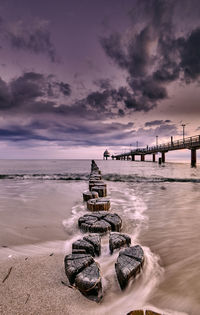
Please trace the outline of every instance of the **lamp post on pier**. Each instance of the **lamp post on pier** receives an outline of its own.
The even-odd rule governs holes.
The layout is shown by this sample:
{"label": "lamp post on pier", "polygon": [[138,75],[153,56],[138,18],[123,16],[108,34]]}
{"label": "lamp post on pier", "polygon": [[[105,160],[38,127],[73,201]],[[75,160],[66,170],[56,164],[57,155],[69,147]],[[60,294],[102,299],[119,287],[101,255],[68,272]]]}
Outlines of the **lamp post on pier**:
{"label": "lamp post on pier", "polygon": [[183,143],[184,141],[185,131],[185,127],[186,125],[185,124],[181,124],[181,125],[183,129]]}
{"label": "lamp post on pier", "polygon": [[158,148],[158,135],[156,135],[156,145]]}

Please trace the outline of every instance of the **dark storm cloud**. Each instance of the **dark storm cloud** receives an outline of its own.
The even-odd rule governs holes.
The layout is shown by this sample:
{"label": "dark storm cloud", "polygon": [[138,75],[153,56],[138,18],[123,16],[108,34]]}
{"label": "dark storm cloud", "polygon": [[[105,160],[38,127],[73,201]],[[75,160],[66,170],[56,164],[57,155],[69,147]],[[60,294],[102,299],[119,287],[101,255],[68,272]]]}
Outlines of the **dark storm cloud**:
{"label": "dark storm cloud", "polygon": [[154,126],[166,124],[166,123],[170,123],[172,121],[168,120],[152,120],[154,121],[150,121],[145,123],[145,127],[149,127]]}
{"label": "dark storm cloud", "polygon": [[184,73],[186,80],[194,80],[198,78],[200,74],[200,28],[196,28],[198,29],[193,30],[187,39],[183,38],[179,39],[180,48],[181,56],[181,62],[180,64],[184,72]]}
{"label": "dark storm cloud", "polygon": [[31,72],[27,72],[22,75],[14,79],[9,83],[7,83],[0,78],[0,111],[5,111],[8,115],[10,111],[25,112],[34,112],[38,113],[41,111],[47,112],[54,109],[53,108],[56,104],[55,100],[59,95],[69,96],[71,92],[70,85],[66,83],[57,81],[55,77],[51,75],[47,76],[39,73]]}
{"label": "dark storm cloud", "polygon": [[[146,111],[150,108],[145,108],[145,104],[141,104],[138,107],[138,102],[134,101],[133,93],[130,93],[126,87],[122,87],[118,89],[110,88],[92,92],[84,98],[71,103],[68,102],[68,98],[71,94],[71,86],[67,83],[58,80],[52,75],[45,75],[40,73],[30,72],[26,72],[20,76],[15,78],[8,83],[0,79],[0,111],[4,111],[4,115],[13,115],[13,113],[26,115],[37,114],[51,114],[68,116],[80,118],[85,116],[89,119],[101,120],[102,119],[115,118],[119,116],[123,116],[129,111]],[[63,98],[61,103],[62,96]]]}
{"label": "dark storm cloud", "polygon": [[95,85],[99,87],[99,88],[103,90],[108,89],[112,88],[111,87],[111,81],[108,79],[98,79],[100,80],[95,80],[94,83]]}
{"label": "dark storm cloud", "polygon": [[[30,124],[27,124],[22,127],[16,126],[7,126],[7,128],[0,128],[0,136],[1,140],[5,140],[13,142],[26,141],[45,141],[49,142],[54,141],[63,145],[69,145],[69,143],[72,145],[114,145],[124,145],[134,133],[133,127],[133,123],[122,124],[120,123],[102,123],[96,124],[96,122],[88,122],[84,120],[77,124],[69,119],[68,121],[51,121],[41,120],[37,121],[33,120]],[[45,135],[40,132],[44,132],[45,130]]]}
{"label": "dark storm cloud", "polygon": [[16,22],[11,24],[7,23],[1,18],[0,23],[1,36],[9,42],[12,48],[19,50],[23,50],[37,54],[45,54],[49,57],[52,62],[56,62],[57,60],[56,51],[51,39],[51,35],[49,30],[49,26],[47,21],[40,20],[38,19],[31,22],[27,25],[21,20],[16,21]]}
{"label": "dark storm cloud", "polygon": [[106,38],[102,37],[100,40],[101,44],[104,49],[106,53],[111,59],[115,61],[117,65],[118,65],[122,68],[127,69],[129,63],[128,62],[126,54],[123,48],[121,35],[118,33],[113,33],[115,34],[111,34],[110,37]]}
{"label": "dark storm cloud", "polygon": [[44,140],[48,141],[48,137],[43,136],[38,134],[38,135],[33,131],[28,128],[24,128],[17,126],[11,126],[13,127],[2,129],[4,128],[0,128],[0,137],[1,141],[4,140],[8,140],[12,142],[28,141],[33,140]]}
{"label": "dark storm cloud", "polygon": [[[117,90],[113,89],[102,91],[97,91],[90,94],[85,98],[69,105],[65,104],[61,104],[57,101],[63,96],[63,100],[67,102],[71,89],[69,84],[57,80],[55,76],[50,75],[46,76],[40,73],[31,72],[27,72],[22,75],[12,80],[8,84],[0,78],[0,112],[1,116],[6,118],[1,126],[0,133],[0,139],[15,142],[30,140],[31,141],[48,141],[63,142],[65,146],[70,144],[77,145],[100,145],[111,144],[113,140],[116,145],[122,145],[122,139],[125,143],[133,132],[133,123],[124,124],[115,122],[103,123],[106,119],[118,116],[118,107],[115,108],[115,102],[121,100],[128,95],[128,91],[121,89]],[[115,109],[117,113],[111,113]],[[124,115],[122,109],[120,115]]]}
{"label": "dark storm cloud", "polygon": [[[147,111],[152,109],[160,102],[168,97],[167,88],[168,84],[175,81],[184,78],[185,82],[189,83],[199,78],[200,72],[200,28],[194,28],[188,32],[186,31],[180,36],[181,32],[178,30],[179,26],[177,23],[180,12],[182,15],[185,4],[190,13],[195,10],[192,6],[188,7],[188,1],[155,0],[143,1],[135,1],[134,9],[130,11],[130,16],[133,23],[131,31],[127,34],[113,33],[106,37],[101,37],[100,42],[107,56],[120,68],[127,71],[127,81],[133,92],[133,96],[125,101],[126,107],[139,109],[141,105]],[[195,1],[197,10],[200,10],[200,4]],[[191,25],[187,28],[191,29]]]}
{"label": "dark storm cloud", "polygon": [[64,94],[62,95],[69,96],[71,93],[71,88],[69,84],[62,82],[58,82],[55,84],[59,87],[60,91]]}
{"label": "dark storm cloud", "polygon": [[[153,137],[155,138],[158,134],[160,138],[161,137],[169,137],[174,136],[178,134],[178,130],[175,124],[161,124],[161,125],[155,128],[147,128],[149,129],[139,128],[137,131],[138,135],[143,136]],[[153,125],[149,126],[152,127],[153,127]]]}

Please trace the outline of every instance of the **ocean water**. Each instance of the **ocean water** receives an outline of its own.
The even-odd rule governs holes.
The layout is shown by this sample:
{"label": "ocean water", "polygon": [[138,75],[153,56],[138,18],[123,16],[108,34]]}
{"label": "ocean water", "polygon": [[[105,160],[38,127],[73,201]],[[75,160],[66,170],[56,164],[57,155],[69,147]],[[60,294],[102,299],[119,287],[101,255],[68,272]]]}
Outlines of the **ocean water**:
{"label": "ocean water", "polygon": [[[93,304],[86,314],[125,314],[132,309],[149,308],[159,311],[165,314],[183,314],[200,315],[200,227],[200,168],[191,168],[189,164],[167,163],[161,166],[153,162],[109,161],[96,160],[108,188],[108,195],[111,200],[111,210],[119,214],[123,221],[122,232],[127,233],[131,236],[133,246],[138,243],[143,247],[146,259],[142,273],[128,287],[124,292],[120,291],[116,278],[114,264],[118,255],[117,250],[111,257],[108,248],[108,236],[103,236],[102,241],[102,255],[96,260],[100,263],[104,292],[104,297],[101,304]],[[90,170],[90,160],[0,160],[0,259],[5,259],[9,256],[30,254],[36,255],[50,249],[70,253],[72,242],[82,236],[77,226],[77,219],[87,211],[82,200],[82,192],[87,189]]]}

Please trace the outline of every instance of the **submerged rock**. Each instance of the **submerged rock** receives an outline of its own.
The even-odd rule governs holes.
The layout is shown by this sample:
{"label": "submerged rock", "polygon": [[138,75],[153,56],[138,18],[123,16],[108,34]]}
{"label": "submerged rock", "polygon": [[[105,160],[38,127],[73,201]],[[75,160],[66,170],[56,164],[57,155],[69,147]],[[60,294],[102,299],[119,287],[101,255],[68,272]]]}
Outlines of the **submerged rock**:
{"label": "submerged rock", "polygon": [[143,265],[144,261],[144,253],[142,248],[138,245],[137,245],[125,249],[120,251],[119,255],[117,259],[117,263],[115,263],[115,268],[118,280],[119,283],[122,290],[126,288],[128,282],[131,277],[135,278],[135,277],[140,271]]}
{"label": "submerged rock", "polygon": [[110,208],[110,200],[105,198],[94,198],[96,199],[91,199],[87,201],[87,209],[91,211],[108,211]]}
{"label": "submerged rock", "polygon": [[131,239],[128,235],[115,232],[114,233],[110,233],[109,240],[109,245],[110,253],[112,254],[114,250],[122,247],[125,246],[129,247],[131,243]]}
{"label": "submerged rock", "polygon": [[99,212],[94,212],[86,214],[83,216],[79,218],[78,223],[80,229],[85,232],[100,233],[105,233],[108,231],[120,231],[122,223],[122,221],[120,217],[116,214],[108,214],[107,211],[97,211]]}

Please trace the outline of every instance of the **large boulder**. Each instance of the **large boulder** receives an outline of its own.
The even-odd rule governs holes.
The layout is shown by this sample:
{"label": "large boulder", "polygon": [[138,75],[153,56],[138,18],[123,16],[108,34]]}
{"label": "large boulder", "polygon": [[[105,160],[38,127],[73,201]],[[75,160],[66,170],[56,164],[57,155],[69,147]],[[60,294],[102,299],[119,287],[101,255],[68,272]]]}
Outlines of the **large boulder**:
{"label": "large boulder", "polygon": [[119,284],[122,290],[126,288],[127,285],[130,278],[135,278],[135,277],[140,271],[143,265],[144,261],[144,253],[142,248],[138,245],[137,245],[125,249],[120,251],[119,255],[115,264],[115,268]]}
{"label": "large boulder", "polygon": [[131,239],[128,235],[115,232],[111,232],[109,238],[109,245],[110,253],[112,254],[115,249],[118,249],[125,246],[129,247],[131,243]]}
{"label": "large boulder", "polygon": [[108,231],[117,231],[119,232],[121,228],[122,222],[121,218],[116,214],[115,213],[111,214],[108,214],[107,211],[100,211],[96,212],[88,213],[83,216],[79,218],[78,223],[80,229],[85,232],[96,233],[105,233]]}

